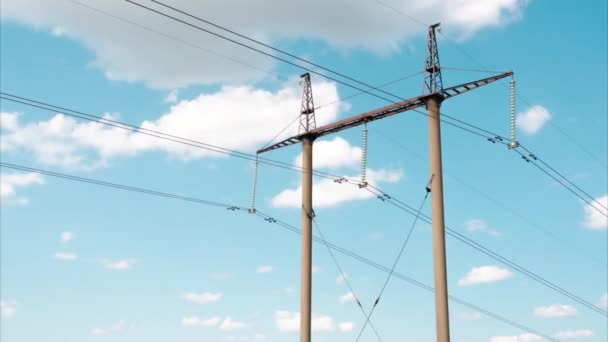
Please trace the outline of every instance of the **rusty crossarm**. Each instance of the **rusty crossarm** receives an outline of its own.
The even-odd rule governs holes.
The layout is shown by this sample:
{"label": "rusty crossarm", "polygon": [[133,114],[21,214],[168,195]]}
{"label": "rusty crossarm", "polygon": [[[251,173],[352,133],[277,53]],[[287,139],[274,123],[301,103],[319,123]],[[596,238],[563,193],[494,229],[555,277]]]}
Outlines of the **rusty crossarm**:
{"label": "rusty crossarm", "polygon": [[400,113],[417,108],[425,106],[425,99],[430,96],[441,96],[444,100],[467,92],[486,85],[514,74],[510,71],[498,75],[474,81],[443,89],[437,93],[420,96],[408,99],[367,112],[344,119],[322,126],[310,131],[291,137],[268,147],[258,150],[257,153],[262,153],[299,143],[303,137],[310,136],[316,138],[338,132],[353,127]]}

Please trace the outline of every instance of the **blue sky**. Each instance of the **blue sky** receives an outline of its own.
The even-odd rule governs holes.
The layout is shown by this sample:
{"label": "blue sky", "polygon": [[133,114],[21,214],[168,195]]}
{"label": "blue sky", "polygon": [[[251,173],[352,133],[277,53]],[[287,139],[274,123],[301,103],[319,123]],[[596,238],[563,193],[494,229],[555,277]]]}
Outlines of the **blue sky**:
{"label": "blue sky", "polygon": [[[82,183],[2,167],[1,182],[1,341],[297,341],[300,240],[294,233],[243,212]],[[518,140],[604,205],[608,206],[607,155],[608,69],[606,2],[498,0],[370,1],[207,1],[173,0],[168,3],[373,85],[381,84],[420,72],[424,61],[426,23],[443,22],[439,45],[445,87],[489,76],[485,73],[452,69],[514,70],[517,84]],[[4,0],[1,5],[1,91],[252,154],[298,116],[301,98],[300,70],[150,13],[124,1]],[[606,311],[608,286],[608,223],[605,217],[504,146],[444,124],[442,128],[447,226]],[[1,100],[1,142],[2,162],[247,207],[251,196],[253,162]],[[449,294],[561,341],[607,341],[606,317],[455,240],[447,236]],[[390,268],[414,217],[352,185],[315,177],[315,213],[326,240]],[[375,186],[413,207],[421,205],[428,176],[426,117],[410,112],[369,124],[368,179]],[[314,341],[354,341],[365,320],[324,245],[315,244],[313,284]],[[434,339],[434,299],[431,293],[398,278],[392,278],[371,320],[384,341]],[[503,135],[508,135],[508,78],[445,102],[441,112]],[[260,163],[256,208],[296,227],[300,226],[299,173]],[[543,339],[451,301],[452,342],[529,342]],[[351,178],[360,178],[362,131],[360,126],[315,142],[315,169]],[[343,100],[357,92],[313,74],[313,91],[319,125],[385,105],[385,101],[364,94]],[[396,271],[426,284],[433,284],[430,228],[425,222],[418,222]],[[367,309],[375,301],[387,274],[342,254],[335,254],[357,296]],[[421,73],[383,88],[405,98],[419,95],[422,85]],[[300,150],[297,145],[269,153],[264,157],[298,165]],[[360,341],[378,341],[368,327]],[[294,124],[280,138],[298,132]],[[430,216],[429,200],[421,211]]]}

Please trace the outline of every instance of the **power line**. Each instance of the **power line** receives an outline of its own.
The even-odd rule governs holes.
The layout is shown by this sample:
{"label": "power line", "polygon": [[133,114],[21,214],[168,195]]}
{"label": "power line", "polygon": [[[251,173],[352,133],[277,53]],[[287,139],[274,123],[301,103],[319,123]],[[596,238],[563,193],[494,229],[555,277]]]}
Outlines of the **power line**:
{"label": "power line", "polygon": [[[81,177],[24,166],[15,164],[0,162],[0,167],[8,168],[18,170],[38,173],[49,176],[75,181],[114,188],[129,191],[168,198],[187,201],[210,206],[225,208],[230,211],[238,211],[247,212],[248,208],[224,203],[183,196],[147,189]],[[545,338],[553,342],[560,342],[560,341],[523,325],[453,296],[450,296],[450,300],[454,301],[471,309],[487,315],[497,320],[512,326]],[[331,249],[341,253],[384,272],[389,273],[390,269],[334,244],[323,240],[318,237],[313,236],[314,241],[330,247]],[[301,230],[258,210],[256,213],[266,221],[301,235]],[[394,271],[393,276],[401,279],[424,289],[433,293],[434,288],[402,274]]]}
{"label": "power line", "polygon": [[[553,127],[573,144],[586,154],[592,159],[601,164],[606,168],[608,168],[608,164],[599,158],[586,147],[569,134],[563,129],[555,123],[549,120],[549,124]],[[440,34],[454,47],[474,63],[483,68],[487,67],[448,36],[439,31]],[[400,14],[425,27],[428,27],[429,25],[402,10],[380,0],[373,0],[378,4],[388,8],[399,14]],[[519,94],[516,96],[520,99],[530,107],[533,105],[528,100]],[[482,70],[477,70],[471,69],[470,71],[484,71]],[[450,68],[456,70],[458,68]],[[442,69],[446,69],[443,66]]]}
{"label": "power line", "polygon": [[[445,228],[446,234],[490,257],[553,290],[571,299],[600,314],[608,317],[608,313],[590,302],[564,289],[532,271],[514,262],[508,258],[487,248],[446,225]],[[363,188],[373,194],[384,202],[387,202],[411,215],[416,215],[416,209],[403,202],[394,196],[390,195],[376,187],[369,185],[369,187]],[[431,219],[428,215],[422,214],[421,220],[431,225]]]}
{"label": "power line", "polygon": [[[565,246],[573,243],[570,241],[567,242],[558,236],[550,230],[538,224],[514,209],[508,206],[503,202],[497,199],[489,194],[454,176],[448,175],[447,176],[493,203],[501,209],[510,213],[525,222],[530,226]],[[426,161],[426,159],[413,151],[407,148],[392,137],[375,128],[371,127],[369,128],[381,137],[390,143],[396,146],[402,150],[410,153],[420,160]],[[585,254],[589,259],[603,266],[607,266],[606,261],[601,261],[594,255],[589,255]]]}
{"label": "power line", "polygon": [[[75,112],[85,116],[85,117],[67,113],[63,114],[79,117],[86,120],[98,122],[119,128],[168,140],[225,154],[249,160],[255,160],[256,156],[212,145],[199,142],[152,130],[141,128],[116,121],[95,116],[80,112]],[[331,179],[337,182],[345,181],[351,184],[360,185],[359,181],[333,175],[324,172],[314,171],[315,176]],[[301,168],[290,164],[280,162],[265,158],[260,158],[260,162],[273,166],[280,167],[289,170],[301,171]],[[68,111],[63,107],[47,108],[42,106],[0,96],[0,98],[32,106],[51,111],[57,111],[57,109]],[[596,311],[600,309],[586,301],[586,306],[594,307]],[[488,249],[484,254],[494,253]],[[527,270],[522,267],[522,273]],[[447,226],[448,235],[450,230]],[[0,94],[9,95],[1,92]],[[33,101],[37,103],[43,103],[41,102]],[[93,117],[97,119],[87,118]],[[370,191],[367,187],[366,190]],[[533,276],[529,276],[534,279]],[[475,248],[473,245],[470,246]]]}
{"label": "power line", "polygon": [[430,188],[427,187],[426,193],[417,212],[414,220],[408,232],[400,250],[395,260],[377,297],[375,301],[369,314],[367,315],[366,320],[359,333],[356,339],[357,342],[359,341],[368,323],[371,323],[370,320],[387,286],[404,251],[410,238],[412,233],[419,218],[422,210],[430,192]]}
{"label": "power line", "polygon": [[[544,338],[553,342],[560,342],[560,341],[546,334],[537,331],[522,324],[513,321],[468,302],[451,295],[448,296],[450,300],[467,307],[472,310],[479,312],[504,323]],[[390,269],[375,262],[336,245],[330,242],[325,242],[332,249],[338,252],[368,265],[385,273],[389,273]],[[285,229],[293,232],[297,234],[301,234],[301,230],[294,226],[286,223],[258,210],[259,215],[266,221],[270,223],[275,224]],[[421,282],[396,271],[394,271],[393,276],[430,292],[434,292],[434,288],[427,284]],[[315,242],[323,244],[323,242],[320,238],[313,236]]]}
{"label": "power line", "polygon": [[[259,41],[209,21],[156,0],[150,0],[152,2],[197,20],[247,40],[306,63],[370,88],[370,89],[362,89],[351,84],[323,74],[271,54],[243,43],[206,29],[170,15],[130,0],[125,0],[127,2],[181,23],[197,29],[246,48],[283,62],[310,72],[325,78],[392,103],[396,102],[386,98],[370,92],[372,90],[377,88],[331,69],[326,68],[290,53]],[[446,114],[441,115],[479,131],[492,135],[488,136],[447,121],[443,121],[449,124],[460,128],[469,132],[483,137],[491,142],[505,144],[506,138],[475,125],[466,122]],[[381,90],[381,92],[401,100],[405,100],[401,97]],[[567,186],[567,189],[583,200],[582,197]],[[428,114],[418,110],[414,109],[413,110],[428,117]],[[376,1],[393,9],[395,8],[381,1]],[[600,213],[605,214],[603,212],[598,210]]]}

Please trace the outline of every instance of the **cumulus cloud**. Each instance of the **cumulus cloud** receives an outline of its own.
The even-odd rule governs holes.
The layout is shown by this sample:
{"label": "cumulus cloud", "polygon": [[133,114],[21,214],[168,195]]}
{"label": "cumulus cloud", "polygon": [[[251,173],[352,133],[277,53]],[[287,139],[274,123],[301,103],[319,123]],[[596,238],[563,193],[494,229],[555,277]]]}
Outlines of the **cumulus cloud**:
{"label": "cumulus cloud", "polygon": [[465,221],[464,226],[467,231],[472,232],[479,232],[487,234],[491,236],[496,237],[501,236],[502,234],[496,230],[492,228],[485,222],[481,220],[477,219],[473,219]]}
{"label": "cumulus cloud", "polygon": [[590,337],[594,336],[594,334],[592,330],[588,329],[580,329],[576,330],[570,330],[560,331],[554,335],[557,336],[555,337],[562,339],[578,339],[586,337]]}
{"label": "cumulus cloud", "polygon": [[341,303],[347,303],[354,302],[356,299],[353,293],[351,292],[349,292],[345,294],[338,297],[338,301]]}
{"label": "cumulus cloud", "polygon": [[[249,82],[271,77],[267,73],[275,65],[271,59],[205,33],[167,19],[127,3],[96,0],[87,1],[85,6],[66,1],[3,0],[2,21],[14,21],[39,29],[43,29],[60,38],[75,40],[91,51],[94,57],[90,64],[102,70],[107,78],[127,82],[143,82],[149,86],[167,89],[182,88],[192,84],[235,83]],[[305,6],[278,0],[265,1],[253,4],[248,0],[214,1],[176,0],[171,5],[269,43],[274,43],[285,40],[304,39],[319,40],[339,49],[365,49],[385,54],[400,49],[400,45],[410,37],[425,33],[426,28],[373,1],[358,2],[355,6],[348,0],[323,1],[312,0]],[[520,18],[528,0],[476,0],[460,1],[440,0],[421,2],[413,0],[394,0],[387,3],[427,23],[442,22],[446,30],[464,39],[487,27],[500,27]],[[98,9],[123,19],[118,19],[102,14]],[[152,4],[163,11],[170,11]]]}
{"label": "cumulus cloud", "polygon": [[106,327],[97,327],[92,329],[91,332],[92,335],[103,335],[122,332],[134,328],[134,324],[128,324],[125,320],[121,320],[116,323],[110,326]]}
{"label": "cumulus cloud", "polygon": [[355,326],[356,325],[352,322],[342,322],[338,324],[338,329],[342,332],[351,332],[354,330]]}
{"label": "cumulus cloud", "polygon": [[[296,312],[282,311],[280,310],[275,312],[275,322],[278,330],[282,332],[298,332],[300,325],[300,313]],[[329,316],[317,315],[313,313],[311,320],[311,330],[315,332],[328,331],[336,331],[336,325],[334,319]]]}
{"label": "cumulus cloud", "polygon": [[608,229],[608,208],[608,194],[594,199],[594,202],[592,202],[593,206],[589,204],[584,204],[584,212],[585,218],[583,223],[584,227],[594,230],[604,230]]}
{"label": "cumulus cloud", "polygon": [[[341,184],[331,179],[323,178],[314,182],[313,187],[313,201],[316,207],[332,207],[344,202],[369,199],[375,197],[374,193],[360,189],[356,185],[344,183]],[[295,189],[287,189],[274,196],[271,201],[271,206],[279,208],[301,208],[301,194],[302,188],[300,186]],[[383,169],[377,170],[369,169],[367,175],[367,180],[369,184],[376,186],[380,183],[397,183],[403,176],[402,170],[389,170]],[[347,176],[344,178],[359,179],[361,176]]]}
{"label": "cumulus cloud", "polygon": [[[226,86],[214,93],[204,94],[190,100],[183,100],[172,106],[168,112],[155,119],[143,121],[138,127],[153,130],[232,149],[252,151],[268,141],[270,133],[280,131],[299,111],[301,99],[301,87],[295,82],[287,82],[279,89],[273,92],[246,86],[236,87]],[[1,139],[3,152],[31,152],[39,162],[68,168],[91,169],[105,165],[113,158],[134,156],[146,152],[161,151],[179,160],[189,160],[206,157],[219,157],[224,155],[204,149],[131,132],[117,127],[106,126],[98,122],[81,122],[62,114],[57,114],[49,119],[35,122],[22,123],[15,113],[2,113],[10,123],[3,127]],[[339,99],[335,83],[319,82],[313,84],[317,100],[323,103],[332,102]],[[324,114],[317,119],[321,125],[335,120],[344,104],[335,104],[324,108]],[[281,139],[297,133],[297,127],[292,127],[276,139]],[[117,119],[115,114],[104,114],[105,119]],[[263,125],[265,129],[251,129]]]}
{"label": "cumulus cloud", "polygon": [[214,327],[218,325],[221,321],[221,318],[216,316],[208,319],[203,319],[199,317],[193,316],[189,317],[186,317],[182,318],[181,323],[183,326],[188,327],[195,327],[199,326],[204,327]]}
{"label": "cumulus cloud", "polygon": [[72,261],[77,259],[78,257],[78,255],[74,253],[66,252],[57,252],[53,254],[53,258],[58,260],[65,261]]}
{"label": "cumulus cloud", "polygon": [[336,277],[336,283],[337,285],[341,285],[345,283],[345,282],[348,277],[348,275],[346,274],[341,274]]}
{"label": "cumulus cloud", "polygon": [[241,330],[249,327],[249,325],[245,323],[234,320],[230,317],[226,317],[221,323],[218,328],[223,331],[232,331]]}
{"label": "cumulus cloud", "polygon": [[538,317],[549,318],[572,317],[577,315],[577,310],[573,306],[560,304],[555,304],[548,306],[541,306],[534,309],[534,315]]}
{"label": "cumulus cloud", "polygon": [[272,272],[273,268],[271,265],[261,265],[256,268],[256,273],[268,273]]}
{"label": "cumulus cloud", "polygon": [[17,301],[13,300],[0,300],[0,318],[5,319],[10,319],[15,317],[17,312]]}
{"label": "cumulus cloud", "polygon": [[205,304],[213,302],[217,302],[221,300],[223,294],[219,292],[215,293],[207,292],[203,292],[205,293],[186,293],[182,295],[182,299],[192,302],[200,304]]}
{"label": "cumulus cloud", "polygon": [[524,333],[524,334],[508,336],[494,336],[490,338],[490,342],[537,342],[544,341],[546,340],[537,335],[530,333]]}
{"label": "cumulus cloud", "polygon": [[28,199],[26,197],[18,195],[17,190],[18,188],[22,188],[34,185],[44,184],[44,179],[40,174],[31,172],[32,173],[4,173],[0,174],[0,202],[3,204],[11,204],[24,205],[28,203]]}
{"label": "cumulus cloud", "polygon": [[74,235],[72,232],[66,231],[64,232],[62,232],[60,236],[60,242],[61,244],[65,244],[69,242],[74,239]]}
{"label": "cumulus cloud", "polygon": [[134,258],[130,258],[122,260],[116,260],[116,261],[109,259],[101,258],[103,259],[98,259],[98,262],[104,266],[109,269],[116,270],[127,270],[133,267],[133,266],[137,261],[138,260]]}
{"label": "cumulus cloud", "polygon": [[504,280],[512,277],[513,273],[509,270],[495,266],[481,266],[479,267],[473,267],[463,278],[458,281],[458,285],[464,287],[473,285],[478,284],[483,284],[492,283]]}
{"label": "cumulus cloud", "polygon": [[600,299],[598,303],[598,306],[606,308],[608,308],[608,293],[605,293]]}
{"label": "cumulus cloud", "polygon": [[[323,168],[336,169],[344,167],[356,167],[360,166],[362,151],[360,147],[353,146],[346,140],[340,137],[336,137],[331,140],[314,141],[313,164],[313,169]],[[295,160],[295,164],[300,167],[302,166],[302,154],[300,153]]]}
{"label": "cumulus cloud", "polygon": [[542,106],[538,105],[534,105],[523,112],[517,114],[517,127],[521,130],[528,135],[534,135],[551,119],[552,115],[547,109]]}

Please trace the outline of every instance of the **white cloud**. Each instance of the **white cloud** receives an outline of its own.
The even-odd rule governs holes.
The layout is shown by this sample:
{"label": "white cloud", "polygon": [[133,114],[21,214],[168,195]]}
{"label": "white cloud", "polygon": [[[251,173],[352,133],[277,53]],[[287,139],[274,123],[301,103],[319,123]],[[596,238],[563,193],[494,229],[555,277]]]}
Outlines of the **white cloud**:
{"label": "white cloud", "polygon": [[510,270],[497,267],[498,266],[481,266],[479,267],[473,267],[463,278],[458,281],[458,286],[469,286],[477,284],[492,283],[510,278],[514,275]]}
{"label": "white cloud", "polygon": [[78,257],[78,255],[74,253],[64,252],[57,252],[53,254],[53,258],[64,261],[72,261],[77,259]]}
{"label": "white cloud", "polygon": [[256,268],[256,273],[269,273],[273,271],[273,267],[270,265],[261,265]]}
{"label": "white cloud", "polygon": [[[286,83],[281,88],[274,92],[248,87],[223,87],[215,93],[203,94],[191,100],[183,100],[171,107],[169,111],[153,120],[147,120],[139,124],[141,128],[157,131],[237,150],[253,151],[268,141],[272,134],[281,130],[299,111],[301,99],[301,88],[295,81]],[[223,155],[211,151],[128,131],[96,122],[81,122],[62,114],[58,114],[49,119],[21,124],[16,116],[10,120],[15,121],[2,130],[2,152],[31,152],[38,161],[44,164],[81,169],[90,169],[106,165],[113,158],[134,156],[146,152],[160,151],[180,160],[189,160],[206,157],[218,158]],[[335,83],[319,82],[312,85],[318,91],[317,100],[322,103],[335,101],[339,99]],[[344,104],[335,104],[328,107],[318,119],[320,124],[334,121]],[[298,132],[295,126],[276,139],[281,139]],[[105,114],[107,119],[115,119],[117,115]],[[265,129],[251,129],[263,124]]]}
{"label": "white cloud", "polygon": [[572,317],[577,315],[577,309],[569,305],[557,304],[547,306],[541,306],[534,309],[534,315],[538,317],[549,318]]}
{"label": "white cloud", "polygon": [[465,221],[464,226],[467,231],[472,232],[481,232],[487,234],[491,236],[497,237],[502,235],[501,233],[490,227],[489,227],[487,223],[481,220],[477,219],[473,219]]}
{"label": "white cloud", "polygon": [[[149,86],[174,89],[196,84],[252,82],[266,76],[258,70],[268,70],[275,64],[271,59],[205,33],[167,19],[124,2],[110,2],[102,0],[86,1],[88,5],[173,37],[179,37],[179,42],[118,20],[71,2],[61,1],[3,0],[2,20],[14,21],[53,32],[66,39],[76,40],[92,52],[94,59],[90,64],[102,70],[109,79],[130,82],[144,82]],[[312,0],[304,7],[278,0],[263,1],[252,5],[248,0],[220,1],[175,0],[172,5],[269,43],[274,43],[285,40],[307,39],[324,41],[336,49],[365,49],[383,53],[399,50],[402,43],[413,36],[425,33],[426,28],[373,1],[358,2],[355,6],[348,0],[323,1]],[[520,18],[528,0],[474,0],[460,1],[440,0],[421,2],[414,0],[388,1],[389,4],[427,23],[442,22],[446,31],[465,38],[486,27],[500,27]],[[246,63],[258,69],[249,68],[217,55],[228,56]],[[244,9],[235,12],[234,8]]]}
{"label": "white cloud", "polygon": [[600,302],[599,300],[598,304],[600,307],[608,308],[608,293],[605,293],[600,299]]}
{"label": "white cloud", "polygon": [[380,240],[384,238],[384,234],[381,232],[373,232],[368,235],[368,238],[372,240]]}
{"label": "white cloud", "polygon": [[17,301],[13,300],[0,300],[0,318],[5,319],[10,319],[15,317],[17,312]]}
{"label": "white cloud", "polygon": [[[362,150],[360,147],[353,146],[346,140],[340,137],[336,137],[331,140],[323,140],[314,142],[313,161],[313,168],[318,169],[323,168],[336,169],[344,167],[359,167],[361,162]],[[302,152],[295,158],[295,164],[300,167],[302,166]]]}
{"label": "white cloud", "polygon": [[180,92],[176,89],[170,91],[164,99],[164,102],[169,103],[176,103],[178,99],[179,93]]}
{"label": "white cloud", "polygon": [[[332,207],[344,202],[356,200],[364,200],[376,197],[373,193],[360,189],[357,185],[342,183],[338,183],[331,179],[322,178],[324,179],[316,180],[313,184],[313,201],[317,208],[324,207]],[[284,190],[272,198],[271,203],[273,207],[284,208],[301,208],[301,186],[295,189],[288,189]],[[369,169],[367,175],[367,180],[369,184],[376,186],[380,183],[397,183],[403,176],[402,170],[384,170],[386,169],[375,170]],[[359,179],[361,176],[347,176],[344,178]]]}
{"label": "white cloud", "polygon": [[194,327],[198,326],[207,327],[214,327],[218,325],[221,321],[221,318],[216,316],[208,319],[204,319],[194,316],[190,317],[186,317],[182,318],[181,323],[183,326],[188,327]]}
{"label": "white cloud", "polygon": [[74,239],[74,235],[72,232],[64,231],[66,232],[62,232],[60,238],[60,242],[61,244],[65,244],[69,242]]}
{"label": "white cloud", "polygon": [[462,312],[457,315],[458,320],[459,319],[465,321],[470,321],[477,320],[481,319],[481,314],[478,312]]}
{"label": "white cloud", "polygon": [[115,261],[108,259],[100,259],[97,261],[106,267],[106,268],[116,270],[126,270],[132,268],[132,267],[137,261],[138,260],[134,258],[130,258],[128,259],[127,259]]}
{"label": "white cloud", "polygon": [[226,317],[221,323],[218,328],[223,331],[232,331],[241,330],[249,327],[249,325],[245,323],[233,320],[231,317]]}
{"label": "white cloud", "polygon": [[103,335],[122,332],[130,329],[134,328],[134,324],[127,324],[126,320],[121,320],[116,323],[108,327],[97,327],[92,329],[91,332],[92,335]]}
{"label": "white cloud", "polygon": [[532,135],[537,133],[551,118],[551,113],[545,108],[539,105],[534,105],[523,112],[517,114],[517,127],[521,130],[528,135]]}
{"label": "white cloud", "polygon": [[338,327],[341,332],[351,332],[354,330],[355,326],[356,325],[352,322],[342,322],[338,324]]}
{"label": "white cloud", "polygon": [[494,336],[490,338],[490,342],[537,342],[544,341],[546,340],[537,335],[530,333],[524,333],[524,334],[508,336]]}
{"label": "white cloud", "polygon": [[[296,312],[282,311],[280,310],[275,312],[275,322],[279,331],[284,332],[298,332],[300,323],[300,313]],[[328,316],[317,315],[313,313],[311,320],[311,330],[315,332],[328,331],[336,331],[336,325],[332,317]]]}
{"label": "white cloud", "polygon": [[341,274],[336,277],[336,283],[337,285],[341,285],[345,283],[345,282],[348,277],[348,275],[346,274]]}
{"label": "white cloud", "polygon": [[268,340],[267,336],[263,334],[258,333],[254,335],[253,341],[256,342],[264,342]]}
{"label": "white cloud", "polygon": [[182,295],[182,299],[192,302],[200,304],[205,304],[213,302],[217,302],[221,300],[223,294],[219,292],[215,293],[205,292],[203,293],[186,293]]}
{"label": "white cloud", "polygon": [[341,303],[347,303],[354,302],[356,299],[353,293],[351,292],[349,292],[345,294],[338,297],[338,301]]}
{"label": "white cloud", "polygon": [[295,292],[295,289],[293,288],[288,287],[283,289],[284,293],[289,294],[291,294]]}
{"label": "white cloud", "polygon": [[[598,198],[595,198],[595,202],[592,202],[593,206],[586,204],[584,206],[585,219],[583,225],[587,228],[595,230],[604,230],[608,229],[608,209],[604,209],[608,207],[608,195],[605,195]],[[605,208],[601,207],[604,206]]]}
{"label": "white cloud", "polygon": [[13,204],[24,205],[28,203],[28,199],[25,197],[17,195],[17,188],[27,187],[33,185],[37,185],[44,184],[44,179],[40,174],[31,172],[32,173],[0,173],[0,202],[3,204]]}
{"label": "white cloud", "polygon": [[572,330],[560,331],[554,335],[557,336],[555,337],[562,339],[577,339],[586,337],[590,337],[594,336],[593,331],[588,329],[579,329],[577,330]]}

